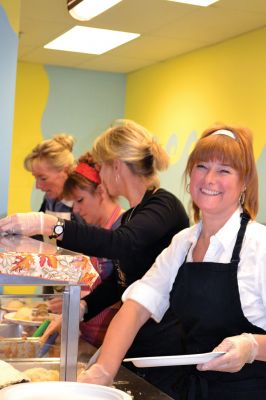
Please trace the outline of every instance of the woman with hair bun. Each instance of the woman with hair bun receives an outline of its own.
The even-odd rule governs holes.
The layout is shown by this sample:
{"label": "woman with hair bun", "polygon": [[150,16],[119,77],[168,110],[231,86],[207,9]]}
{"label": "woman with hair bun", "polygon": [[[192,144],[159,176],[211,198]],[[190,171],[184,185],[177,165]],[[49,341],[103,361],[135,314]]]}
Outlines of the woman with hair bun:
{"label": "woman with hair bun", "polygon": [[[169,160],[167,153],[155,139],[146,129],[132,121],[124,120],[118,124],[108,129],[97,138],[93,146],[92,153],[94,159],[100,166],[100,175],[102,183],[111,197],[122,196],[128,200],[130,207],[122,216],[121,225],[115,230],[104,229],[95,226],[78,224],[73,221],[59,221],[53,216],[40,214],[15,214],[0,220],[0,230],[25,234],[42,233],[51,234],[56,233],[59,224],[61,227],[58,237],[61,241],[62,246],[91,256],[104,257],[117,261],[110,277],[82,300],[83,304],[80,314],[84,321],[89,320],[107,307],[117,302],[127,287],[145,274],[163,249],[169,245],[173,236],[189,225],[188,217],[182,204],[174,195],[159,186],[158,172],[167,169]],[[128,356],[151,356],[177,354],[183,351],[180,328],[177,320],[171,313],[167,313],[159,325],[150,319],[143,327],[128,352]],[[171,394],[171,386],[176,377],[177,371],[176,367],[166,368],[134,369],[135,371],[161,389]]]}
{"label": "woman with hair bun", "polygon": [[[70,135],[61,133],[53,136],[53,138],[44,140],[34,147],[24,160],[24,166],[27,171],[31,172],[35,179],[36,183],[36,188],[46,193],[39,211],[46,213],[52,213],[63,218],[77,220],[76,216],[72,213],[72,203],[63,198],[63,191],[64,183],[74,166],[74,156],[72,152],[74,143],[74,138]],[[81,221],[79,217],[77,221]]]}

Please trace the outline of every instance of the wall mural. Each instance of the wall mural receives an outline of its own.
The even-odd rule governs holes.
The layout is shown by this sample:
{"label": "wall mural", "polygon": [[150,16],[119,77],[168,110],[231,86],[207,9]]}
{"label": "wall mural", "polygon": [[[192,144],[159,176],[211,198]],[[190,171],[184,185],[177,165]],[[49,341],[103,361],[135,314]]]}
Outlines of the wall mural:
{"label": "wall mural", "polygon": [[266,224],[266,182],[265,178],[266,156],[266,123],[265,116],[266,94],[266,54],[265,50],[266,36],[266,28],[262,28],[226,41],[164,61],[129,74],[127,78],[126,107],[126,117],[137,121],[155,133],[167,150],[171,158],[171,165],[168,171],[160,175],[163,186],[172,191],[187,205],[187,194],[181,191],[183,187],[182,176],[187,158],[194,141],[205,129],[218,122],[249,127],[253,132],[254,151],[257,164],[259,179],[259,211],[257,220]]}
{"label": "wall mural", "polygon": [[[26,63],[18,63],[15,112],[14,137],[14,142],[11,166],[11,178],[9,202],[9,213],[16,212],[23,212],[33,210],[38,210],[42,201],[43,193],[35,188],[35,182],[30,173],[24,170],[23,161],[25,157],[37,143],[44,139],[52,137],[54,134],[62,132],[73,135],[76,140],[73,151],[76,158],[84,152],[90,149],[95,137],[110,125],[113,120],[124,117],[126,75],[122,74],[108,73]],[[18,198],[17,193],[22,195]]]}
{"label": "wall mural", "polygon": [[0,107],[1,111],[0,126],[1,147],[0,154],[0,170],[6,172],[1,174],[0,179],[1,196],[0,197],[0,215],[4,215],[7,213],[8,201],[9,175],[10,158],[12,138],[13,116],[15,89],[16,70],[17,58],[18,36],[10,23],[8,15],[6,11],[0,3],[0,51],[2,55],[0,66]]}

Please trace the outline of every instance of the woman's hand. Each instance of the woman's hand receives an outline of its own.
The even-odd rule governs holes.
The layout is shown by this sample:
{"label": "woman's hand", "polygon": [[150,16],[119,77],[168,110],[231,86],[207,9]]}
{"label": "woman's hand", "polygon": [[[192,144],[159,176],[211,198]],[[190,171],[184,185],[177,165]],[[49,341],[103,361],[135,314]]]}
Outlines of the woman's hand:
{"label": "woman's hand", "polygon": [[61,331],[62,319],[62,315],[58,315],[52,320],[43,334],[39,339],[41,343],[45,343],[49,336],[56,332],[60,333]]}
{"label": "woman's hand", "polygon": [[78,382],[89,383],[97,384],[102,385],[108,386],[112,385],[113,379],[110,374],[106,371],[102,365],[98,363],[95,363],[88,369],[80,373],[77,379]]}
{"label": "woman's hand", "polygon": [[[59,332],[60,334],[62,323],[62,308],[63,302],[61,298],[56,297],[48,301],[48,309],[54,313],[57,313],[61,315],[56,316],[50,323],[44,333],[41,337],[40,340],[41,342],[45,342],[48,338],[51,335],[55,332]],[[82,299],[80,302],[80,321],[82,321],[87,308],[86,302]]]}
{"label": "woman's hand", "polygon": [[49,235],[53,232],[53,227],[57,221],[57,217],[49,214],[45,214],[42,212],[32,212],[28,213],[21,213],[13,214],[2,219],[0,219],[0,232],[5,232],[11,234],[20,234],[28,236],[39,234],[45,234]]}
{"label": "woman's hand", "polygon": [[35,212],[28,213],[19,213],[8,216],[0,220],[0,232],[6,232],[12,234],[21,234],[31,236],[35,234],[42,233],[43,223],[43,213]]}
{"label": "woman's hand", "polygon": [[252,363],[256,357],[258,350],[258,344],[256,340],[252,334],[243,333],[243,334],[237,336],[229,337],[223,340],[213,351],[223,351],[227,353],[210,361],[206,363],[197,365],[197,369],[200,371],[204,371],[211,370],[225,372],[237,372],[241,370],[243,366],[247,363]]}
{"label": "woman's hand", "polygon": [[52,313],[61,314],[62,312],[62,308],[63,302],[62,298],[56,297],[54,297],[54,298],[48,301],[48,308]]}

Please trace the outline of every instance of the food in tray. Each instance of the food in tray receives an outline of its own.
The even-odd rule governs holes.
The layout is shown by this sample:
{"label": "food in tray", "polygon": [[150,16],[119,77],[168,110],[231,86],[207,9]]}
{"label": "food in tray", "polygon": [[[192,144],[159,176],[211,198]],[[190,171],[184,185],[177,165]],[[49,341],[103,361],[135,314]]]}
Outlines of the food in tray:
{"label": "food in tray", "polygon": [[22,373],[9,364],[1,360],[0,361],[0,389],[13,384],[23,382],[27,382],[31,380],[23,373]]}
{"label": "food in tray", "polygon": [[25,302],[23,300],[19,299],[11,299],[7,301],[2,301],[1,304],[1,309],[5,310],[6,311],[16,311],[20,308],[24,306],[25,306]]}
{"label": "food in tray", "polygon": [[[34,358],[39,357],[39,353],[42,346],[38,338],[29,337],[27,338],[6,338],[0,339],[0,359],[7,361],[11,359],[26,358]],[[48,350],[47,357],[60,357],[60,349],[59,345],[51,345]]]}
{"label": "food in tray", "polygon": [[13,318],[17,320],[30,321],[42,321],[49,317],[48,308],[47,304],[43,303],[39,303],[33,308],[26,306],[24,306],[18,309],[15,313],[13,317]]}
{"label": "food in tray", "polygon": [[14,314],[13,318],[19,320],[23,320],[28,321],[32,320],[32,308],[25,306],[23,307],[22,307],[14,313]]}
{"label": "food in tray", "polygon": [[33,382],[52,381],[59,381],[59,371],[51,369],[48,369],[40,367],[33,367],[35,368],[31,368],[24,371],[24,375],[28,378]]}
{"label": "food in tray", "polygon": [[48,309],[48,305],[45,303],[38,303],[32,310],[32,319],[36,320],[37,321],[42,321],[48,318],[49,316]]}
{"label": "food in tray", "polygon": [[11,299],[6,305],[5,307],[8,309],[13,310],[17,310],[24,306],[25,304],[25,303],[18,299]]}

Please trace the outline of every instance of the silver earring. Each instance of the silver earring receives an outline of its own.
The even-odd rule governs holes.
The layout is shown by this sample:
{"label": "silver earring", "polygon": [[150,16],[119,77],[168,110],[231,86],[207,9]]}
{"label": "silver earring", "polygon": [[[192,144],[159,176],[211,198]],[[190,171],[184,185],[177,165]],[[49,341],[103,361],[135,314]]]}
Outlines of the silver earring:
{"label": "silver earring", "polygon": [[120,178],[119,174],[118,173],[115,175],[115,180],[117,184]]}
{"label": "silver earring", "polygon": [[245,199],[245,191],[244,191],[240,193],[239,202],[240,205],[243,206]]}

